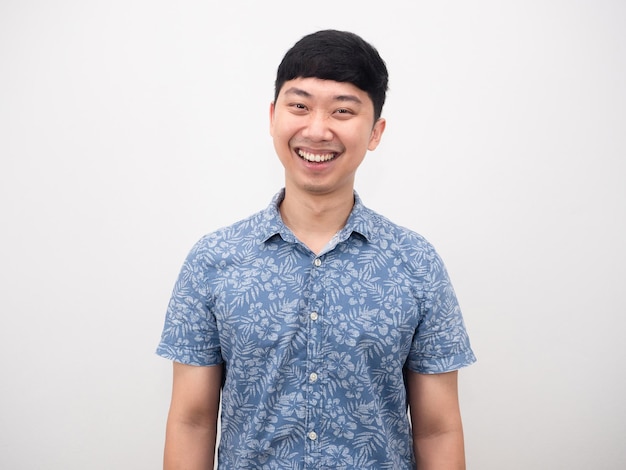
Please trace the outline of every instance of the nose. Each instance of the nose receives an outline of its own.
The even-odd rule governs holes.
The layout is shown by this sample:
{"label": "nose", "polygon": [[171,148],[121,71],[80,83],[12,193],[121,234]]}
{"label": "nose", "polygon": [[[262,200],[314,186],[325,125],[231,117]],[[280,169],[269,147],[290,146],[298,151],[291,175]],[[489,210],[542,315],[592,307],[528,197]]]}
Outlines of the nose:
{"label": "nose", "polygon": [[329,116],[325,113],[319,111],[310,113],[305,127],[302,132],[303,137],[315,142],[325,141],[329,141],[333,139],[333,134],[330,128]]}

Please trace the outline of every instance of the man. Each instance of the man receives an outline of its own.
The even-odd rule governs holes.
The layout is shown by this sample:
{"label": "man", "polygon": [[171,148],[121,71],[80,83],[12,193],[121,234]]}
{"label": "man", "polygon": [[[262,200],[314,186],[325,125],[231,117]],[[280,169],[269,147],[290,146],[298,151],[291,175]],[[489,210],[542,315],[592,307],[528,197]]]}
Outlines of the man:
{"label": "man", "polygon": [[187,257],[172,296],[158,353],[174,361],[172,400],[166,429],[165,470],[213,468],[220,394],[222,411],[218,462],[220,469],[336,469],[461,469],[465,467],[462,429],[457,392],[457,369],[475,361],[446,268],[430,244],[415,233],[394,224],[365,207],[354,190],[355,173],[368,151],[376,150],[385,129],[385,120],[380,117],[387,88],[387,68],[375,49],[353,33],[323,30],[304,37],[289,50],[278,68],[274,101],[270,107],[270,132],[285,173],[285,186],[266,210],[202,238]]}

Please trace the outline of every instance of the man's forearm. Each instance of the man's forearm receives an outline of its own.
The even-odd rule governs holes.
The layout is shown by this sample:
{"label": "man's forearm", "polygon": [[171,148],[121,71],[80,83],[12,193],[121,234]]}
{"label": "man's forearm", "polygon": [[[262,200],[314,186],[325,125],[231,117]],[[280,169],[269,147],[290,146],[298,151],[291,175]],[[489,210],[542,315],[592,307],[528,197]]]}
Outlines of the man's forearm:
{"label": "man's forearm", "polygon": [[178,422],[172,423],[168,422],[166,436],[164,460],[164,470],[212,470],[214,467],[214,460],[216,436],[217,431],[215,427],[208,427],[185,423]]}
{"label": "man's forearm", "polygon": [[415,437],[414,442],[414,448],[418,470],[466,470],[463,432],[462,429],[453,431],[439,433],[427,436]]}

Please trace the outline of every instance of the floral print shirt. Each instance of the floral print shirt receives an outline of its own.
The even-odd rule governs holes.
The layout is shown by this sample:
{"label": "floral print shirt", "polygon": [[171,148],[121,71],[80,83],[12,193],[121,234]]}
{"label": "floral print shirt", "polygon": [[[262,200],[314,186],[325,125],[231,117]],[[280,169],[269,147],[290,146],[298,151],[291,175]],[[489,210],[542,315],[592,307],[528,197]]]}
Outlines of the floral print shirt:
{"label": "floral print shirt", "polygon": [[364,206],[356,193],[354,206],[347,223],[319,255],[313,253],[284,225],[277,209],[284,196],[284,190],[277,194],[268,208],[244,220],[203,237],[192,249],[182,268],[169,303],[158,354],[173,361],[200,366],[224,364],[225,376],[222,391],[221,431],[218,455],[219,469],[414,469],[411,432],[403,373],[406,368],[419,373],[430,374],[455,370],[475,362],[458,303],[443,263],[431,245],[420,235],[398,226]]}

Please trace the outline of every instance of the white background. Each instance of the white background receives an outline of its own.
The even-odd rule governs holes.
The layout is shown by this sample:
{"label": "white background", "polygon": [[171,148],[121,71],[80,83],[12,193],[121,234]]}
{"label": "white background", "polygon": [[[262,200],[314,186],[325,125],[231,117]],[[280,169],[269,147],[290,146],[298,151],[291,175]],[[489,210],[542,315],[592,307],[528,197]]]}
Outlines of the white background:
{"label": "white background", "polygon": [[619,1],[336,1],[298,2],[118,0],[0,1],[0,467],[4,469],[160,469],[164,427],[170,391],[170,363],[154,355],[171,289],[186,252],[201,235],[264,208],[281,185],[283,175],[268,134],[268,111],[276,68],[285,51],[303,35],[325,27],[355,31],[376,46],[387,63],[391,78],[385,116],[389,123],[381,146],[367,157],[358,177],[357,189],[366,204],[429,238],[444,257],[456,288],[479,362],[460,374],[469,470],[584,469],[626,469],[625,307],[626,253],[626,3]]}

